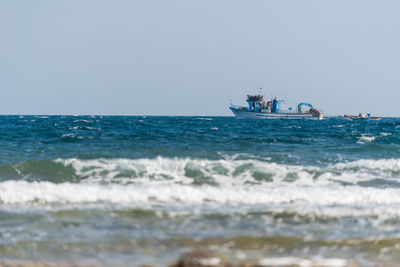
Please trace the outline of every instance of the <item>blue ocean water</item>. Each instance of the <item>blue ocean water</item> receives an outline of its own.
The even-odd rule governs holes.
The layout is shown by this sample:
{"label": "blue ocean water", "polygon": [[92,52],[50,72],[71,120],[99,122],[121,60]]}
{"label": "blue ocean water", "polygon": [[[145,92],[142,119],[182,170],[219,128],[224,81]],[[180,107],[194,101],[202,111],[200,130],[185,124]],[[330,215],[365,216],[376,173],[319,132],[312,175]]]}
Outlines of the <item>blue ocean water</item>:
{"label": "blue ocean water", "polygon": [[320,121],[312,120],[238,120],[232,117],[61,116],[0,116],[0,260],[91,263],[119,266],[148,263],[157,266],[164,266],[176,259],[184,251],[199,248],[210,248],[220,251],[233,261],[260,262],[269,257],[293,256],[309,259],[334,257],[365,264],[398,261],[400,248],[400,120],[396,118],[385,118],[379,121],[365,121],[331,118]]}

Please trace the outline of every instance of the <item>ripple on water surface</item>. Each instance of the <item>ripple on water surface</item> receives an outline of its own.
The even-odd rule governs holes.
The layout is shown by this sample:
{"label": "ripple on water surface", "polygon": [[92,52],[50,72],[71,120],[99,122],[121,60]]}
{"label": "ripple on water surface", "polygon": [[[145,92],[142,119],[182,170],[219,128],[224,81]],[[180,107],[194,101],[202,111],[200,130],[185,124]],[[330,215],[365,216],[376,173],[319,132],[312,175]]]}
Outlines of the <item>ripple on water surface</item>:
{"label": "ripple on water surface", "polygon": [[46,259],[52,262],[59,260],[87,263],[123,264],[130,261],[163,265],[176,259],[180,253],[193,248],[214,248],[238,260],[242,257],[260,262],[276,257],[281,260],[288,256],[298,259],[353,259],[371,263],[398,260],[398,252],[400,217],[400,121],[396,119],[366,122],[329,119],[321,121],[261,120],[249,121],[223,117],[143,117],[59,116],[2,116],[0,120],[0,133],[4,138],[0,145],[0,245],[0,253],[6,259],[40,260]]}

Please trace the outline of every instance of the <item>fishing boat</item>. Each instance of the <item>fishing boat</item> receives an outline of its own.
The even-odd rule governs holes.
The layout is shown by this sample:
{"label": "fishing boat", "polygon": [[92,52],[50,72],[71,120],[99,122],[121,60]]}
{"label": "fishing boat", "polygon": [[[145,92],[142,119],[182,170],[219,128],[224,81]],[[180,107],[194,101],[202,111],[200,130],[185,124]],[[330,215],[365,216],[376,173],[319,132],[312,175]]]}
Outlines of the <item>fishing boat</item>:
{"label": "fishing boat", "polygon": [[295,105],[290,106],[286,109],[282,108],[282,107],[285,102],[284,100],[279,100],[275,97],[271,97],[271,100],[267,101],[264,100],[264,96],[262,94],[262,87],[260,90],[260,94],[256,95],[247,95],[246,101],[248,104],[248,106],[243,106],[235,105],[231,104],[229,108],[237,118],[246,119],[271,119],[275,118],[296,119],[312,119],[323,120],[323,113],[318,110],[314,108],[312,104],[303,102]]}
{"label": "fishing boat", "polygon": [[366,120],[380,120],[383,118],[379,117],[371,117],[369,113],[361,113],[357,116],[353,115],[344,115],[344,117],[349,119]]}

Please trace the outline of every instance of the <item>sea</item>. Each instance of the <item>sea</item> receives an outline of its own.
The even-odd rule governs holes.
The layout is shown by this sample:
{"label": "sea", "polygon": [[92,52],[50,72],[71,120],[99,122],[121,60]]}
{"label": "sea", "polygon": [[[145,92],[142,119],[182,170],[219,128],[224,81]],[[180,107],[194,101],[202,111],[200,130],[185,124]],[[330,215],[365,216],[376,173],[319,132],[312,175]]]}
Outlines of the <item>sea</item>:
{"label": "sea", "polygon": [[190,250],[212,250],[222,254],[228,261],[261,263],[276,260],[323,260],[335,259],[367,266],[400,262],[400,118],[387,118],[377,121],[328,118],[321,121],[280,119],[262,120],[241,120],[231,117],[75,116],[0,116],[0,263],[37,261],[53,264],[73,263],[80,265],[96,264],[107,266],[138,266],[142,264],[166,266]]}

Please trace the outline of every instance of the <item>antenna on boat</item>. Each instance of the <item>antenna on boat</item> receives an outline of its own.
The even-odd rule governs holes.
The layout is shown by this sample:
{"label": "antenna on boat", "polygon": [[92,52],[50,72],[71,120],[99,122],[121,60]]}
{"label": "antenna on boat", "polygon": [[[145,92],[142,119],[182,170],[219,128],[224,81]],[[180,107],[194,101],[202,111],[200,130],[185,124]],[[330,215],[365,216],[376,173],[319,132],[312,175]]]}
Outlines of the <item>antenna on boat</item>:
{"label": "antenna on boat", "polygon": [[260,87],[260,95],[262,95],[262,89],[264,88]]}

